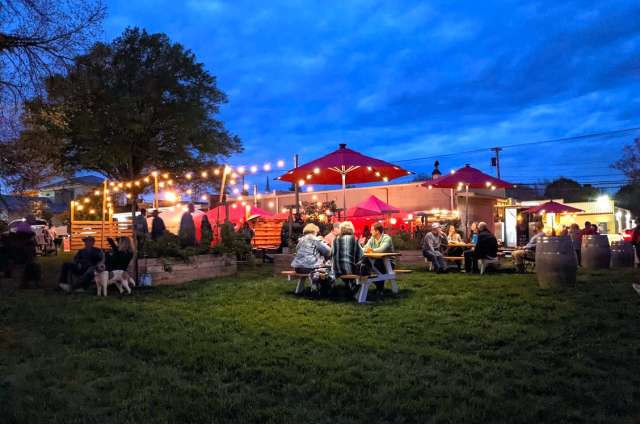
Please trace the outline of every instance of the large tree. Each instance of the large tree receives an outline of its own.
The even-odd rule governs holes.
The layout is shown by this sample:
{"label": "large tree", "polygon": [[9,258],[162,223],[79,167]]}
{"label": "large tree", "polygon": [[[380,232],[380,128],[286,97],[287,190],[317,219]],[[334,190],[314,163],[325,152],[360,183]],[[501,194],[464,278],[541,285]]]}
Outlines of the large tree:
{"label": "large tree", "polygon": [[629,209],[635,217],[640,217],[640,184],[626,184],[620,188],[618,192],[615,194],[615,198],[617,205],[623,208]]}
{"label": "large tree", "polygon": [[582,185],[576,181],[568,178],[561,177],[547,184],[544,193],[544,198],[555,199],[561,198],[566,202],[576,202],[592,200],[600,194],[600,191],[596,188],[590,185]]}
{"label": "large tree", "polygon": [[0,97],[5,108],[10,102],[30,95],[37,91],[43,78],[63,69],[71,61],[73,57],[89,46],[97,32],[105,15],[105,7],[102,0],[0,0]]}
{"label": "large tree", "polygon": [[633,183],[640,184],[640,138],[636,138],[632,144],[624,147],[622,158],[612,164],[612,167],[623,172],[628,179]]}
{"label": "large tree", "polygon": [[216,164],[219,158],[241,150],[240,139],[226,130],[222,122],[215,118],[221,104],[227,101],[225,94],[218,89],[215,78],[196,59],[193,53],[177,43],[172,43],[165,34],[149,34],[143,30],[131,27],[112,43],[96,43],[87,54],[77,57],[66,74],[53,76],[46,80],[46,96],[26,103],[28,129],[12,145],[10,150],[14,151],[34,140],[48,140],[49,145],[58,150],[60,160],[51,163],[59,172],[95,171],[111,179],[130,180],[137,178],[153,169],[160,169],[176,174]]}

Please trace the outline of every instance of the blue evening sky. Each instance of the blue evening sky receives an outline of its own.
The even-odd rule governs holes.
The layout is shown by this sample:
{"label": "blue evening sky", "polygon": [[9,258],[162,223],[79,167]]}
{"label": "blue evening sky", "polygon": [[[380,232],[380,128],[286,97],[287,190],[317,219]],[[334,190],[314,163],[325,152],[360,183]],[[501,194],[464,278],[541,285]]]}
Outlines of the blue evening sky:
{"label": "blue evening sky", "polygon": [[[491,173],[490,152],[460,153],[470,150],[640,126],[640,18],[640,3],[636,0],[596,1],[507,1],[384,1],[362,0],[335,1],[109,0],[104,38],[113,39],[127,26],[141,26],[152,32],[162,32],[194,51],[197,57],[218,79],[218,85],[230,97],[221,114],[228,128],[241,137],[246,151],[230,159],[233,164],[257,164],[287,158],[298,152],[304,162],[335,149],[340,141],[369,155],[396,162],[412,171],[431,172],[434,157],[439,157],[444,171],[469,163]],[[502,177],[517,182],[531,182],[564,175],[586,182],[620,181],[622,177],[608,165],[620,156],[622,146],[640,135],[638,131],[621,135],[506,149],[502,154]]]}

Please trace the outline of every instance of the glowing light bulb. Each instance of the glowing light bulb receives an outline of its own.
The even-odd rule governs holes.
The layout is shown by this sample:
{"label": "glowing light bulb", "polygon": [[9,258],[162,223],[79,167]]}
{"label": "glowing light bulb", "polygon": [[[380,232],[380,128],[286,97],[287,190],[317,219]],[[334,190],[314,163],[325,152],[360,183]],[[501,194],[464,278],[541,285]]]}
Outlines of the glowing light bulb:
{"label": "glowing light bulb", "polygon": [[282,160],[278,160],[277,163],[277,167],[280,168],[284,167],[285,162]]}
{"label": "glowing light bulb", "polygon": [[208,196],[206,195],[202,195],[201,198],[201,200],[206,201],[208,200]]}
{"label": "glowing light bulb", "polygon": [[220,170],[219,169],[215,169],[214,171],[214,175],[218,176],[220,174]]}
{"label": "glowing light bulb", "polygon": [[299,186],[303,186],[305,185],[305,181],[302,179],[300,180],[299,180],[298,184]]}
{"label": "glowing light bulb", "polygon": [[251,166],[250,169],[251,173],[256,173],[258,171],[258,167],[254,165],[255,166]]}
{"label": "glowing light bulb", "polygon": [[169,178],[169,174],[168,173],[164,173],[163,176],[164,180],[165,179]]}
{"label": "glowing light bulb", "polygon": [[241,166],[237,168],[238,175],[239,174],[244,174],[245,172],[245,167],[243,166]]}
{"label": "glowing light bulb", "polygon": [[85,199],[84,197],[84,202],[87,203],[91,202],[90,201],[90,198],[86,197]]}
{"label": "glowing light bulb", "polygon": [[145,177],[144,180],[145,183],[148,183],[150,181],[149,177]]}
{"label": "glowing light bulb", "polygon": [[207,178],[208,175],[206,171],[202,171],[204,172],[201,172],[201,177],[203,178]]}
{"label": "glowing light bulb", "polygon": [[306,189],[307,192],[313,192],[314,189],[313,186],[308,186]]}
{"label": "glowing light bulb", "polygon": [[244,190],[248,190],[249,189],[249,185],[248,184],[244,184],[243,187]]}
{"label": "glowing light bulb", "polygon": [[187,173],[185,176],[185,177],[187,180],[191,180],[192,179],[192,175],[191,173]]}
{"label": "glowing light bulb", "polygon": [[271,170],[271,164],[269,163],[267,163],[263,165],[263,170],[268,172],[269,171]]}
{"label": "glowing light bulb", "polygon": [[273,208],[275,206],[274,202],[270,201],[268,204],[269,209],[270,208]]}
{"label": "glowing light bulb", "polygon": [[320,172],[320,168],[316,168],[318,167],[314,168],[313,172],[315,173],[313,174],[319,174]]}
{"label": "glowing light bulb", "polygon": [[235,188],[232,190],[233,194],[237,194],[241,191],[237,188]]}
{"label": "glowing light bulb", "polygon": [[189,196],[190,195],[192,194],[192,190],[191,189],[187,189],[186,192]]}
{"label": "glowing light bulb", "polygon": [[154,171],[150,174],[154,177],[157,177],[158,176],[158,172],[156,171]]}

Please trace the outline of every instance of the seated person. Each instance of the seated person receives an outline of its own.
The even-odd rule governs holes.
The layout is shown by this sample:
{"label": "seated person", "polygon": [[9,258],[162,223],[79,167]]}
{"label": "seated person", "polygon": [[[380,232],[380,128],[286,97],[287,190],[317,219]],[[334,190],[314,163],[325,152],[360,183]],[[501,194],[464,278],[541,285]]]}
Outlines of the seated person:
{"label": "seated person", "polygon": [[[447,239],[448,244],[448,248],[446,252],[446,256],[457,256],[455,257],[463,256],[464,251],[464,247],[460,246],[455,246],[455,244],[462,244],[463,242],[461,235],[457,231],[454,224],[450,224],[448,228]],[[460,268],[460,264],[458,261],[458,265]]]}
{"label": "seated person", "polygon": [[498,245],[496,237],[488,230],[488,225],[484,222],[480,222],[477,227],[478,231],[477,242],[474,248],[464,252],[465,271],[469,273],[472,272],[476,273],[479,272],[478,267],[478,259],[493,259],[497,257]]}
{"label": "seated person", "polygon": [[[331,253],[332,265],[332,270],[336,278],[348,274],[357,274],[357,269],[356,264],[363,258],[363,251],[361,246],[358,242],[354,235],[355,231],[353,224],[349,221],[345,221],[340,224],[340,235],[334,239]],[[351,287],[351,282],[348,283]]]}
{"label": "seated person", "polygon": [[324,238],[324,242],[330,247],[332,247],[333,242],[335,239],[340,233],[340,224],[338,223],[333,223],[332,225],[332,229]]}
{"label": "seated person", "polygon": [[291,265],[297,273],[304,274],[308,274],[317,268],[324,267],[326,260],[330,257],[331,251],[327,244],[318,236],[319,228],[314,224],[309,223],[303,229],[303,235],[298,241],[296,249],[296,254]]}
{"label": "seated person", "polygon": [[[390,253],[394,251],[394,248],[392,238],[388,235],[384,233],[384,226],[380,223],[374,223],[373,228],[372,235],[363,248],[364,252],[369,253],[369,252],[382,253]],[[376,259],[373,264],[373,267],[377,269],[379,273],[387,273],[384,260],[380,259]],[[384,281],[379,282],[375,282],[378,294],[382,294],[384,287]]]}
{"label": "seated person", "polygon": [[422,242],[422,248],[423,256],[429,260],[433,265],[435,271],[439,273],[446,272],[447,268],[446,261],[440,250],[441,244],[441,240],[440,236],[441,232],[440,228],[440,224],[436,222],[432,224],[431,231],[426,234]]}
{"label": "seated person", "polygon": [[517,271],[523,274],[524,270],[524,265],[525,259],[535,261],[535,251],[537,243],[545,234],[543,231],[543,227],[541,223],[537,223],[535,227],[536,234],[532,237],[528,243],[521,249],[516,250],[512,252],[512,256],[515,262]]}
{"label": "seated person", "polygon": [[106,257],[106,271],[122,270],[125,271],[128,269],[130,263],[134,256],[134,253],[131,240],[129,237],[119,237],[117,245],[112,238],[106,238],[112,249]]}
{"label": "seated person", "polygon": [[[84,289],[88,288],[91,283],[94,279],[94,271],[98,265],[104,261],[104,255],[103,251],[95,247],[95,238],[91,236],[83,238],[85,247],[77,252],[72,262],[64,263],[62,269],[59,280],[59,287],[63,290],[67,292],[80,288]],[[71,282],[72,274],[79,277],[75,283]]]}

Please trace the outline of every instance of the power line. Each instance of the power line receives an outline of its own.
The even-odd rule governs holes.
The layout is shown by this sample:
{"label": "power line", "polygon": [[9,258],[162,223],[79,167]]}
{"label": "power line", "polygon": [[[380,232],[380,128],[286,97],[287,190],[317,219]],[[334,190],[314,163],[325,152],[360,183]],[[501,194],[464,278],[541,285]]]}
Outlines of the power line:
{"label": "power line", "polygon": [[[603,132],[587,134],[582,135],[535,141],[517,143],[501,146],[503,149],[526,146],[562,142],[574,142],[592,138],[615,135],[636,131],[640,130],[640,127],[632,127],[623,129],[611,130]],[[484,152],[488,152],[492,148],[486,147],[453,153],[414,158],[410,159],[397,160],[393,161],[397,163],[402,163],[449,157],[465,154]]]}

